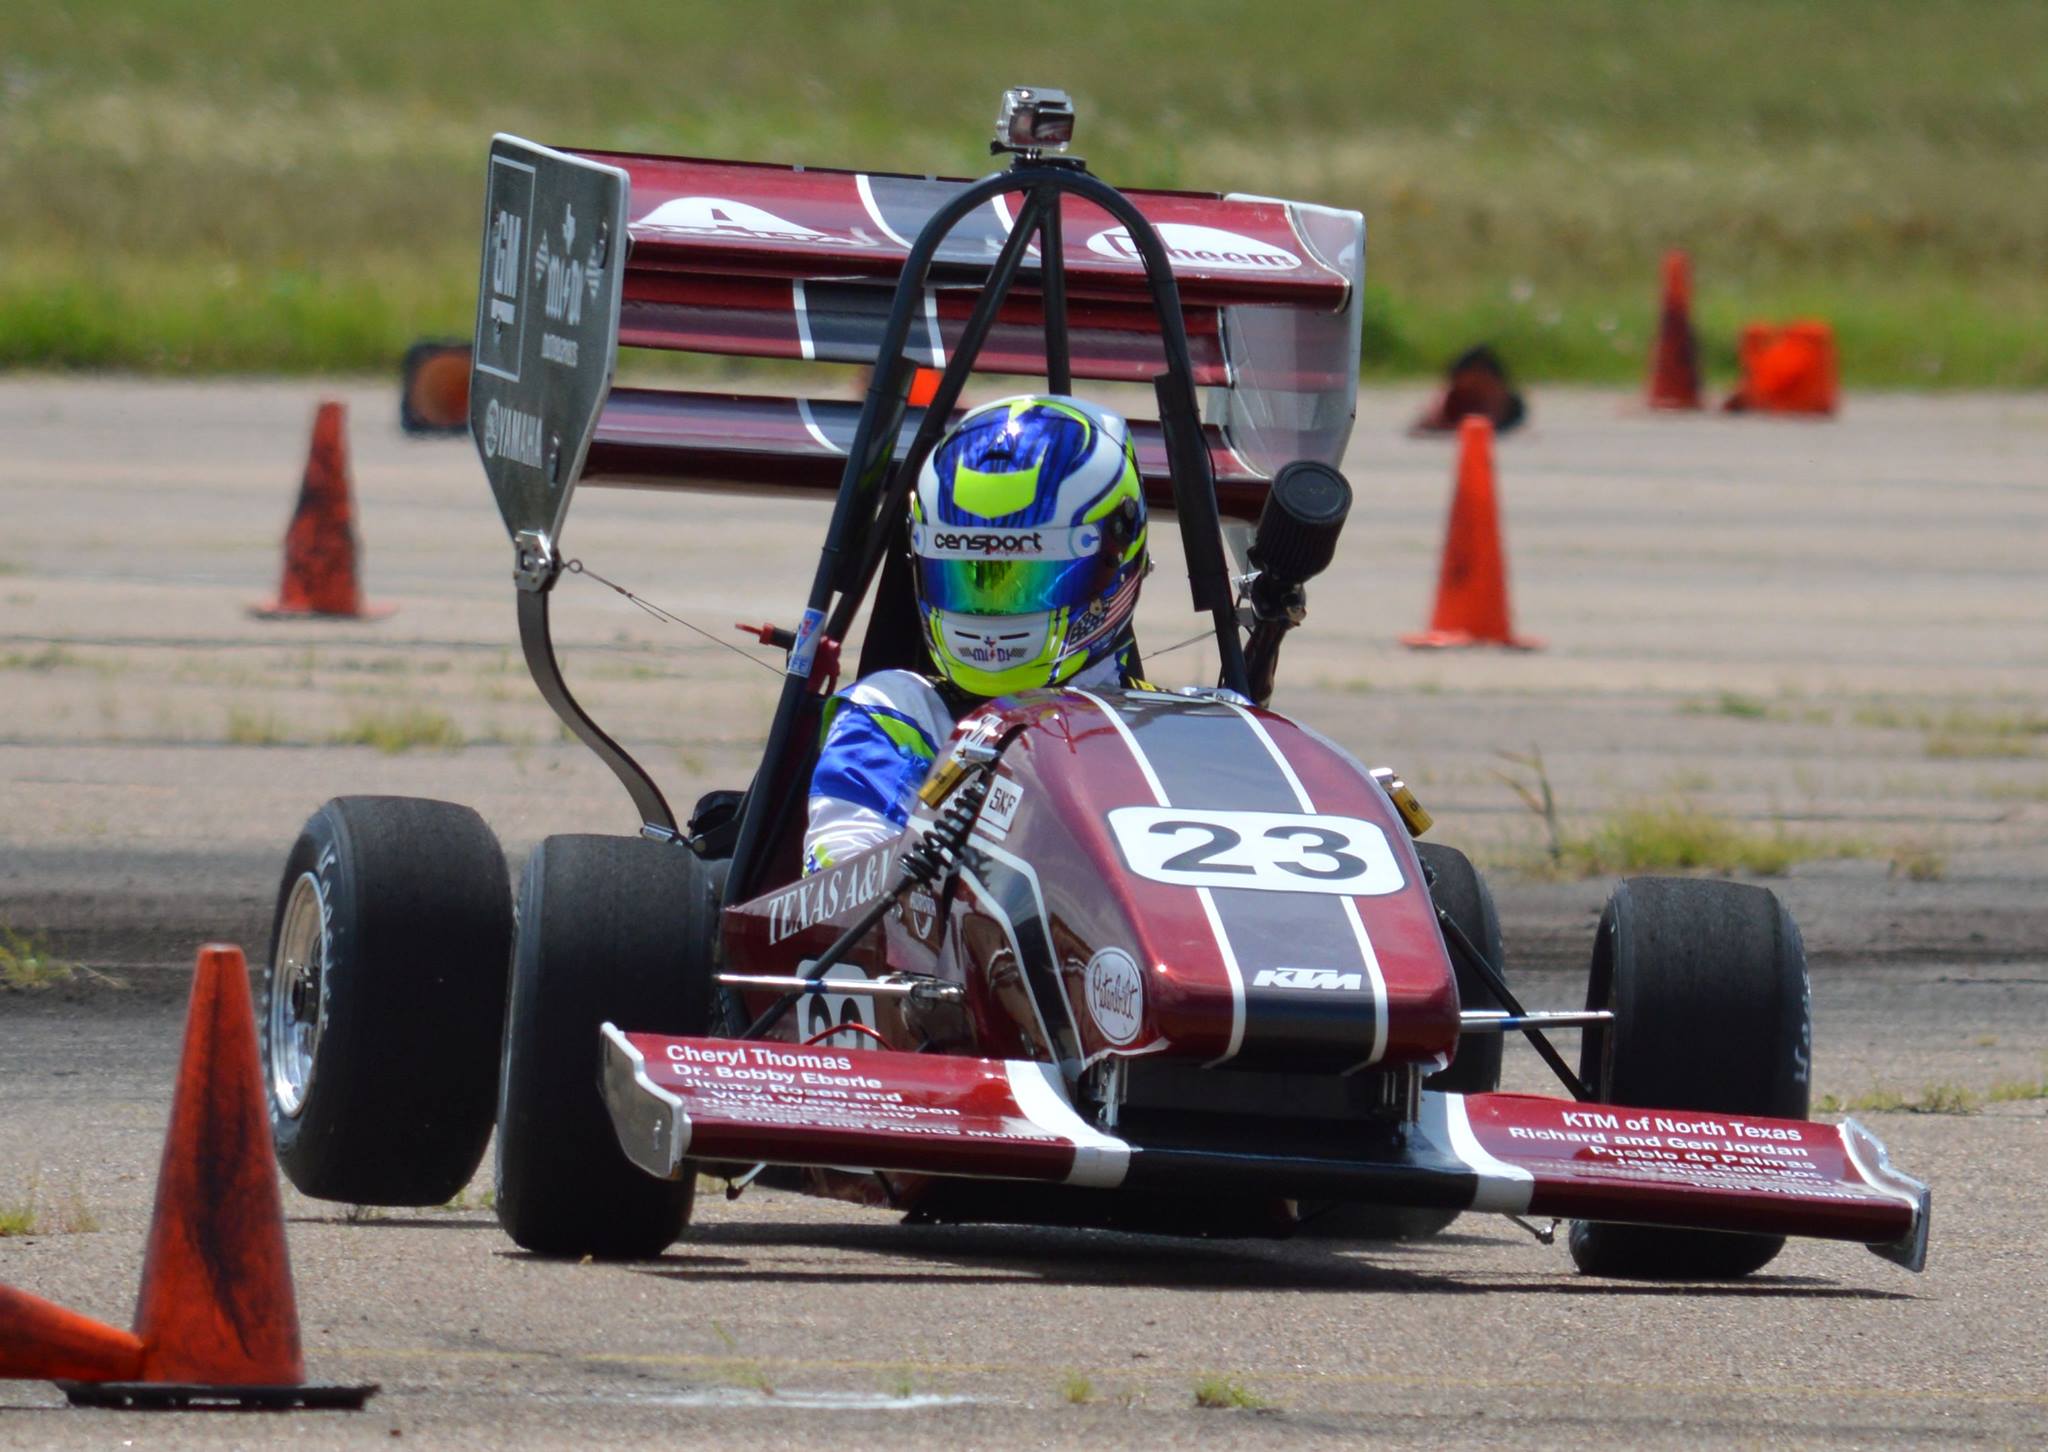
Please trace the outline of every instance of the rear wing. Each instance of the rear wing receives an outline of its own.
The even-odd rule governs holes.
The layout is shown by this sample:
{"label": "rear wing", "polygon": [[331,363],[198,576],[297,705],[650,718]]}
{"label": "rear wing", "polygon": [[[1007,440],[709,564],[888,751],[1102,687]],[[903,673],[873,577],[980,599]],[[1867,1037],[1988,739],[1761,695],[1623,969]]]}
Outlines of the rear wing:
{"label": "rear wing", "polygon": [[[472,432],[510,534],[556,545],[576,483],[655,488],[771,487],[830,493],[839,487],[860,412],[853,401],[611,387],[618,346],[797,361],[873,364],[902,267],[926,221],[973,184],[962,180],[546,148],[503,134],[492,141],[470,404]],[[1260,197],[1136,191],[1126,193],[1165,244],[1179,292],[1194,380],[1208,390],[1203,425],[1222,514],[1255,519],[1272,473],[1296,458],[1338,463],[1355,410],[1365,234],[1359,213]],[[1066,197],[1061,218],[1068,367],[1076,379],[1150,383],[1167,365],[1142,259],[1127,231],[1087,200]],[[938,369],[948,362],[1015,218],[999,195],[954,230],[935,256],[908,351],[913,361]],[[1026,261],[974,364],[979,372],[1047,375],[1045,308],[1035,260]],[[1166,445],[1158,423],[1133,421],[1150,502],[1172,507]],[[899,453],[923,421],[915,409],[900,422]]]}

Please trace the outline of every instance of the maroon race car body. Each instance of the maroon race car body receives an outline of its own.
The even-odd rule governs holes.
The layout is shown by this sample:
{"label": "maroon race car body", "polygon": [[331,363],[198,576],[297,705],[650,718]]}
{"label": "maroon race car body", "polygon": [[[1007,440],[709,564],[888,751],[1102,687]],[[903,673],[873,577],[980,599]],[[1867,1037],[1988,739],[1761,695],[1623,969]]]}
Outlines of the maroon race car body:
{"label": "maroon race car body", "polygon": [[[628,1013],[601,1014],[601,1100],[628,1166],[687,1188],[703,1165],[743,1185],[764,1168],[935,1220],[1005,1219],[1235,1232],[1291,1226],[1303,1205],[1343,1203],[1857,1241],[1917,1270],[1925,1257],[1928,1197],[1855,1122],[1596,1102],[1540,1037],[1547,1026],[1621,1033],[1620,1009],[1525,1015],[1482,945],[1491,902],[1458,926],[1406,787],[1267,704],[1281,637],[1301,619],[1302,583],[1328,564],[1351,492],[1339,475],[1355,402],[1365,230],[1358,214],[1262,197],[1114,191],[1073,163],[1022,146],[1016,167],[977,182],[553,150],[501,136],[492,151],[471,405],[473,432],[515,549],[522,644],[543,696],[625,784],[663,868],[717,911],[683,957],[713,986],[699,1032],[655,1032]],[[1159,417],[1134,423],[1148,499],[1178,522],[1195,610],[1216,622],[1220,688],[1030,691],[971,710],[944,745],[901,839],[801,877],[802,805],[822,713],[859,611],[868,622],[858,669],[922,666],[902,528],[905,487],[975,371],[1041,373],[1054,393],[1087,378],[1155,383]],[[547,617],[568,503],[578,482],[628,487],[837,490],[816,579],[795,629],[763,632],[787,651],[784,686],[759,769],[746,793],[713,794],[681,825],[651,778],[577,705],[555,663]],[[533,921],[521,921],[498,1124],[501,1160],[589,1079],[590,1038],[576,1019],[562,1047],[545,1005],[596,1001],[550,966]],[[618,344],[875,365],[865,402],[610,387]],[[1743,887],[1769,931],[1764,970],[1780,1019],[1776,1103],[1806,1107],[1805,972],[1796,930],[1769,896]],[[525,1196],[533,1246],[659,1248],[689,1208],[643,1206],[642,1229],[616,1236],[534,1169]],[[1530,1033],[1576,1098],[1501,1094],[1457,1077],[1461,1054],[1506,1029]],[[943,369],[928,407],[907,402],[916,368]],[[529,863],[526,903],[539,913],[546,876]],[[1480,980],[1505,1008],[1460,1002]],[[674,903],[613,904],[617,912],[681,912]],[[664,1002],[658,983],[620,1001]]]}

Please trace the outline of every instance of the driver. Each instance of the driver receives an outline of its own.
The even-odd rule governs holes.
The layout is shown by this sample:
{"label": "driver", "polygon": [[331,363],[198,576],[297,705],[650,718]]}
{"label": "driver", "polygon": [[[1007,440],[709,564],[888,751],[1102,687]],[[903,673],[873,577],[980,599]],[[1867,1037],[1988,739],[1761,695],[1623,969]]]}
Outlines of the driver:
{"label": "driver", "polygon": [[916,599],[934,678],[906,670],[879,671],[837,692],[825,707],[822,748],[809,787],[804,871],[811,873],[900,834],[939,747],[961,715],[991,697],[1058,684],[1103,688],[1136,683],[1132,620],[1147,562],[1145,504],[1129,429],[1121,416],[1071,397],[1042,395],[1005,399],[970,411],[941,441],[923,465],[908,513]]}

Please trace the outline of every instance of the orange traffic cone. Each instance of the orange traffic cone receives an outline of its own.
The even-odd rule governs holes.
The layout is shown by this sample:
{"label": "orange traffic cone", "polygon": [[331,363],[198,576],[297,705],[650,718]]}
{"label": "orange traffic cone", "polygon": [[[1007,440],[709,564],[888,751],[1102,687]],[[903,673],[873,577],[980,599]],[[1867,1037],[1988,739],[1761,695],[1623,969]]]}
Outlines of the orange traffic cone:
{"label": "orange traffic cone", "polygon": [[238,947],[208,944],[199,954],[147,1248],[133,1336],[11,1289],[0,1288],[0,1376],[58,1380],[74,1404],[128,1407],[360,1407],[376,1387],[307,1386],[244,958]]}
{"label": "orange traffic cone", "polygon": [[1745,411],[1829,415],[1838,407],[1838,368],[1835,341],[1830,325],[1820,321],[1801,321],[1782,325],[1751,323],[1744,328],[1739,350],[1743,382],[1723,406],[1729,412]]}
{"label": "orange traffic cone", "polygon": [[297,505],[286,535],[284,565],[277,599],[252,608],[252,613],[265,618],[315,616],[364,619],[389,615],[390,607],[366,607],[357,580],[357,544],[354,532],[343,404],[327,400],[319,406]]}
{"label": "orange traffic cone", "polygon": [[12,1288],[0,1285],[0,1378],[58,1380],[131,1380],[142,1375],[144,1345],[138,1337]]}
{"label": "orange traffic cone", "polygon": [[1502,548],[1494,486],[1491,424],[1482,417],[1467,417],[1460,425],[1460,458],[1444,547],[1434,613],[1428,631],[1401,637],[1403,644],[1420,649],[1494,645],[1518,649],[1539,649],[1542,641],[1514,635],[1511,627],[1504,552]]}
{"label": "orange traffic cone", "polygon": [[1655,409],[1694,410],[1701,409],[1701,386],[1695,338],[1690,317],[1690,268],[1687,253],[1676,250],[1667,253],[1663,265],[1663,295],[1660,324],[1648,387],[1648,405]]}
{"label": "orange traffic cone", "polygon": [[400,411],[401,429],[411,435],[466,434],[469,423],[469,391],[472,349],[469,344],[422,341],[410,346],[403,360]]}

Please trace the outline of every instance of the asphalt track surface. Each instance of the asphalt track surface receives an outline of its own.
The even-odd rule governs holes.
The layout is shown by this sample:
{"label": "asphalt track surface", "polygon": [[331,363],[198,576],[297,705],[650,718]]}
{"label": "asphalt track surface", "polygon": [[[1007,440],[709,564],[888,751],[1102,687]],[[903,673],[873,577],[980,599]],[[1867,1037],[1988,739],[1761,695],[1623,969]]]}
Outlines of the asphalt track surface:
{"label": "asphalt track surface", "polygon": [[[1915,1278],[1855,1247],[1796,1243],[1760,1277],[1725,1287],[1592,1281],[1508,1222],[1470,1217],[1426,1243],[1190,1242],[1040,1230],[903,1228],[891,1216],[767,1191],[703,1200],[693,1235],[656,1263],[573,1266],[520,1256],[481,1207],[488,1167],[458,1207],[361,1219],[286,1192],[306,1346],[316,1379],[384,1383],[367,1414],[163,1418],[70,1411],[46,1385],[0,1385],[0,1446],[338,1444],[532,1447],[689,1440],[811,1446],[1263,1444],[2037,1446],[2048,1440],[2048,1297],[2037,1201],[2048,1172],[2048,1103],[1986,1096],[2048,1075],[2048,773],[2033,729],[2048,680],[2048,404],[2007,398],[1859,399],[1835,425],[1641,417],[1607,394],[1539,396],[1536,426],[1500,450],[1518,622],[1551,642],[1536,655],[1421,656],[1392,644],[1427,615],[1449,451],[1397,437],[1413,395],[1368,395],[1350,469],[1362,499],[1343,552],[1283,670],[1283,706],[1415,779],[1452,839],[1505,866],[1540,852],[1541,829],[1497,778],[1503,752],[1540,748],[1569,826],[1639,801],[1683,798],[1764,829],[1858,840],[1862,857],[1801,863],[1776,884],[1801,919],[1815,966],[1816,1089],[1844,1100],[1957,1085],[1980,1100],[1967,1114],[1857,1111],[1936,1195],[1931,1267]],[[0,693],[0,923],[114,976],[0,995],[0,1202],[98,1228],[0,1238],[0,1280],[120,1322],[131,1308],[192,943],[213,935],[261,945],[277,863],[304,813],[336,791],[413,791],[475,802],[517,856],[546,831],[622,829],[618,789],[554,730],[515,663],[502,536],[464,450],[395,439],[386,391],[349,391],[369,593],[400,608],[376,624],[256,624],[240,608],[268,587],[315,389],[52,382],[0,386]],[[771,676],[575,581],[564,646],[579,685],[681,799],[743,779]],[[609,495],[579,503],[569,550],[704,625],[789,613],[823,517],[813,505]],[[1512,963],[1539,1004],[1572,1004],[1603,886],[1497,871]],[[411,712],[447,716],[466,744],[395,752],[328,744],[337,731]],[[1145,625],[1161,677],[1198,678],[1200,649],[1157,654],[1184,632],[1167,548]],[[1197,1410],[1203,1378],[1236,1382],[1262,1409]],[[1543,1088],[1533,1055],[1514,1054],[1511,1085]]]}

